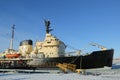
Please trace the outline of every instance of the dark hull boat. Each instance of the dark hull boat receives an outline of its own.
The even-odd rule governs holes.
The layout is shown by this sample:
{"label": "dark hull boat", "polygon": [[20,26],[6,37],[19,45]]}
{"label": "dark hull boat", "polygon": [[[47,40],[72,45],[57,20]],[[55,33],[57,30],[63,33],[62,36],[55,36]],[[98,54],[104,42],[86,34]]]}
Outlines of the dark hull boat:
{"label": "dark hull boat", "polygon": [[[28,59],[13,59],[5,60],[1,60],[1,63],[0,68],[5,69],[3,68],[12,69],[10,68],[15,69],[26,69],[41,68],[56,68],[56,65],[59,63],[63,63],[74,64],[76,65],[76,69],[88,69],[97,68],[112,67],[113,56],[114,50],[112,49],[109,50],[99,51],[92,52],[91,54],[82,56],[83,55],[77,56],[61,57],[51,58],[47,58],[41,59],[39,60],[41,64],[37,65],[31,64],[33,65],[28,65],[27,62]],[[11,65],[10,61],[14,63],[14,65],[15,66]],[[3,65],[2,62],[4,61],[5,61]],[[29,60],[30,62],[30,59]]]}
{"label": "dark hull boat", "polygon": [[111,67],[112,65],[113,56],[114,50],[112,49],[109,50],[99,51],[92,52],[91,54],[82,56],[83,55],[78,56],[74,56],[64,57],[48,58],[43,59],[41,63],[44,63],[40,65],[37,67],[45,68],[56,67],[56,64],[61,63],[75,64],[77,69],[87,69],[98,68]]}
{"label": "dark hull boat", "polygon": [[[51,34],[49,33],[54,29],[50,29],[50,21],[46,21],[45,19],[46,32],[46,36],[44,40],[42,41],[37,41],[35,44],[35,45],[33,49],[33,44],[32,40],[25,40],[21,42],[20,41],[19,51],[20,55],[16,54],[18,56],[11,57],[12,54],[8,55],[5,53],[2,54],[2,56],[0,56],[0,68],[8,68],[17,69],[15,68],[24,69],[33,69],[38,68],[36,69],[45,68],[56,68],[59,63],[64,64],[72,64],[76,66],[76,69],[89,69],[98,68],[102,68],[106,66],[107,67],[112,67],[112,65],[114,50],[112,49],[107,49],[101,45],[93,44],[91,45],[95,46],[98,45],[96,46],[102,49],[99,51],[94,51],[90,54],[84,55],[80,55],[80,52],[78,57],[78,55],[74,56],[65,56],[65,50],[67,46],[67,45],[63,44],[65,43],[63,42]],[[14,29],[13,27],[13,32],[11,33],[14,33]],[[11,40],[13,41],[13,35]],[[13,47],[9,48],[12,49],[12,48]],[[12,45],[12,42],[11,43]]]}
{"label": "dark hull boat", "polygon": [[[114,50],[112,49],[109,50],[99,51],[92,52],[91,54],[82,56],[83,55],[77,56],[62,57],[50,58],[38,59],[40,63],[41,64],[35,65],[35,63],[31,65],[27,64],[27,60],[30,61],[33,59],[11,59],[3,60],[5,59],[0,60],[1,62],[0,68],[10,68],[15,69],[19,68],[24,69],[41,68],[56,68],[56,65],[59,63],[63,63],[74,64],[76,65],[76,69],[88,69],[97,68],[112,67],[113,56]],[[12,63],[9,62],[13,62],[14,64],[14,66],[10,64]],[[4,61],[5,61],[3,65],[2,62]]]}

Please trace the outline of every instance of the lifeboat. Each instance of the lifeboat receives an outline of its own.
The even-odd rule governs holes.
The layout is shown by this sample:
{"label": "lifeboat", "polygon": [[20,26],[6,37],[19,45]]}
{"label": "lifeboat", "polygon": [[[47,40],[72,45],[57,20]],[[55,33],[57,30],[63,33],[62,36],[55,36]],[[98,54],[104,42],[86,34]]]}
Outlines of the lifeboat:
{"label": "lifeboat", "polygon": [[15,53],[13,54],[6,54],[6,58],[17,58],[21,56],[21,54]]}

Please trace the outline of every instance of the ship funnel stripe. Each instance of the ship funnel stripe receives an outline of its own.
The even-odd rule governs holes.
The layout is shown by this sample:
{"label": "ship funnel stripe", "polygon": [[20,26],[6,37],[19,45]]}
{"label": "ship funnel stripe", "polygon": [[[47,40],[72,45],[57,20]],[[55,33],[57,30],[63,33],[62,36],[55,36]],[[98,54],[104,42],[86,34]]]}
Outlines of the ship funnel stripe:
{"label": "ship funnel stripe", "polygon": [[31,40],[25,40],[21,42],[20,41],[20,46],[25,45],[33,45],[33,41]]}

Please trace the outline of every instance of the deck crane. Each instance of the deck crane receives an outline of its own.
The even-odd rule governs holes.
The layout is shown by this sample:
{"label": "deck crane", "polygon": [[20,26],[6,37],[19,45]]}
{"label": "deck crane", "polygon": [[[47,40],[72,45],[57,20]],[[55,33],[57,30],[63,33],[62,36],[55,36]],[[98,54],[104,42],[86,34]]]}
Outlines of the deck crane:
{"label": "deck crane", "polygon": [[107,50],[107,48],[103,46],[93,42],[91,42],[90,45],[95,46],[96,46],[102,50]]}
{"label": "deck crane", "polygon": [[[85,73],[85,69],[81,69],[80,67],[80,69],[76,69],[76,65],[75,64],[67,63],[60,63],[55,66],[59,67],[63,72],[65,72],[66,74],[67,70],[71,70],[71,71],[79,73],[83,73],[84,74]],[[82,51],[83,53],[83,49],[84,50],[91,45],[92,46],[96,46],[102,50],[104,50],[108,49],[103,46],[93,42],[92,42],[90,43],[86,46],[86,47],[81,50],[75,49],[74,47],[68,46],[71,48],[75,50],[79,51],[79,56]],[[74,53],[75,51],[71,52],[68,53]],[[82,56],[80,61],[81,61],[82,64]],[[82,65],[81,63],[80,66]]]}

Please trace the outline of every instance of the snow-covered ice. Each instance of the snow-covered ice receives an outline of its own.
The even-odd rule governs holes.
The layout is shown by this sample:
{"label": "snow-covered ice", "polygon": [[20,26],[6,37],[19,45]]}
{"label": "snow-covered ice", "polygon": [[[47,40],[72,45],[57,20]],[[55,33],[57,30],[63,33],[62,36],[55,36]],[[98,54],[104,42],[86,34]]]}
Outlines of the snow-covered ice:
{"label": "snow-covered ice", "polygon": [[82,75],[75,73],[65,74],[61,73],[63,74],[8,74],[4,73],[6,74],[0,74],[0,80],[120,80],[120,74],[119,74],[112,75],[114,74],[110,75],[112,74],[108,75],[102,75],[98,76],[90,75]]}

